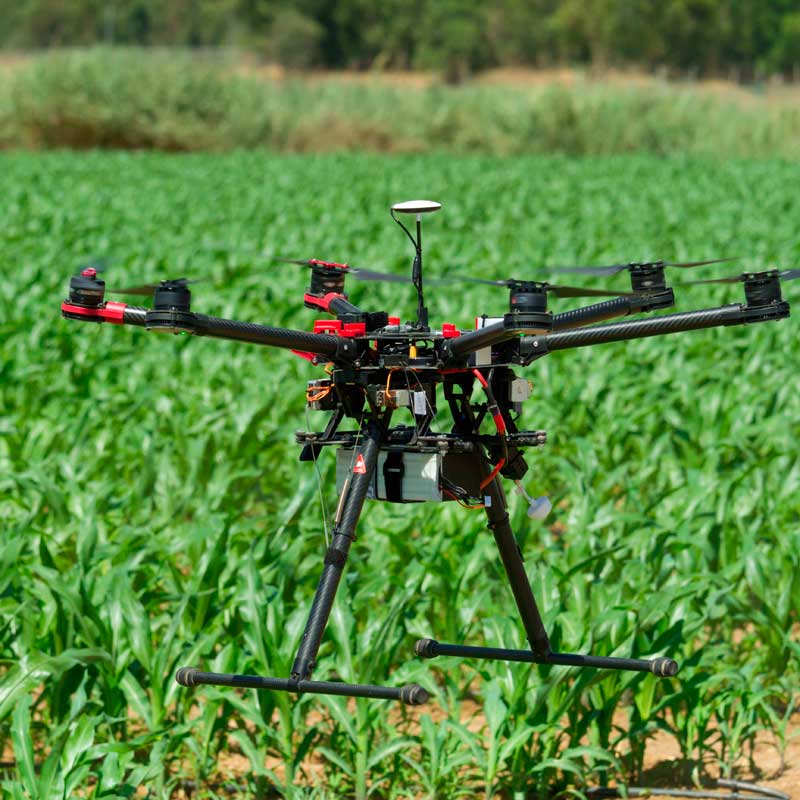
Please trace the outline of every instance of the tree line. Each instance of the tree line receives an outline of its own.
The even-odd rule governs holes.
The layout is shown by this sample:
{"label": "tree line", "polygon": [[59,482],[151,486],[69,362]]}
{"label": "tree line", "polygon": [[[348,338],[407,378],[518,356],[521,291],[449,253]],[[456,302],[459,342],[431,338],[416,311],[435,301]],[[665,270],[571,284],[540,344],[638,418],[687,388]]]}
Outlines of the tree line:
{"label": "tree line", "polygon": [[478,0],[167,0],[0,0],[0,48],[30,49],[97,44],[204,48],[239,47],[291,68],[365,69],[438,69],[454,80],[487,68],[507,66],[549,67],[563,65],[588,65],[594,67],[635,67],[684,75],[736,77],[745,80],[776,74],[795,76],[800,70],[800,3],[796,0],[499,0],[489,3]]}

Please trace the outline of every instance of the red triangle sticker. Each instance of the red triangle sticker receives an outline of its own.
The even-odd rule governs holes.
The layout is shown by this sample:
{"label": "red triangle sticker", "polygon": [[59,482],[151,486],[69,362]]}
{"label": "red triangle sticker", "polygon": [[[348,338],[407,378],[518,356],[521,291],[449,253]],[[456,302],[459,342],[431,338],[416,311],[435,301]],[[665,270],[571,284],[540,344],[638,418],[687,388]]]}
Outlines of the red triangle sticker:
{"label": "red triangle sticker", "polygon": [[353,471],[354,474],[367,474],[366,465],[362,454],[358,454]]}

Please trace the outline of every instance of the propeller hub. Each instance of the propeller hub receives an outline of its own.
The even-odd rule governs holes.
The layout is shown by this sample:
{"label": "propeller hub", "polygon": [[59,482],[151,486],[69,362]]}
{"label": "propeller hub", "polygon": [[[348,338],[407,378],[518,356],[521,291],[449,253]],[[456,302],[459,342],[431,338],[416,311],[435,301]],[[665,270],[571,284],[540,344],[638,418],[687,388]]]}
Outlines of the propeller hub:
{"label": "propeller hub", "polygon": [[312,259],[311,275],[311,279],[308,293],[315,296],[323,297],[329,293],[344,294],[344,289],[346,270],[339,265],[335,267],[328,264],[314,263]]}
{"label": "propeller hub", "polygon": [[666,289],[666,285],[664,273],[665,262],[653,262],[651,263],[636,263],[630,265],[631,287],[634,292],[649,292],[662,290]]}

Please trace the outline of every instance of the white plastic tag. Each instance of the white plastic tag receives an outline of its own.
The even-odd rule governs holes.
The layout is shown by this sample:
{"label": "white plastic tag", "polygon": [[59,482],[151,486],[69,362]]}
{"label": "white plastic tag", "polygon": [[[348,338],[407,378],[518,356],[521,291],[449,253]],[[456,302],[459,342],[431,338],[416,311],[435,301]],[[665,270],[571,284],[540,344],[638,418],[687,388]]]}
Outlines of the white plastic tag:
{"label": "white plastic tag", "polygon": [[413,394],[413,410],[415,415],[425,415],[427,410],[427,400],[425,392],[419,391],[415,391]]}

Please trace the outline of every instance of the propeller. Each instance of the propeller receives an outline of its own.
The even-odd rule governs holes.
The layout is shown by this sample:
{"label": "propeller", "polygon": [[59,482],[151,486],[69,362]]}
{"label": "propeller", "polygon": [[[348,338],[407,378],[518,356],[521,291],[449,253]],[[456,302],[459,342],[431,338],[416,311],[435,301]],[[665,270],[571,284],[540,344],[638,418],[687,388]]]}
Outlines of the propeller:
{"label": "propeller", "polygon": [[661,267],[692,268],[710,264],[728,262],[736,259],[739,257],[727,257],[700,261],[684,262],[667,262],[663,261],[645,262],[632,262],[625,264],[619,264],[603,266],[559,266],[550,268],[556,272],[567,272],[606,276],[612,276],[624,270],[631,270],[636,268]]}
{"label": "propeller", "polygon": [[792,280],[800,278],[800,269],[788,269],[788,270],[754,273],[743,273],[739,275],[727,277],[694,281],[683,282],[681,285],[711,284],[718,284],[742,282],[755,278],[777,276],[780,280],[785,281]]}
{"label": "propeller", "polygon": [[349,275],[359,280],[393,282],[411,283],[412,279],[410,277],[352,267],[347,264],[335,262],[329,262],[317,259],[293,259],[278,257],[273,257],[273,260],[285,263],[289,263],[311,268],[316,266],[320,266],[342,274]]}
{"label": "propeller", "polygon": [[150,296],[159,288],[170,290],[178,290],[183,289],[192,284],[200,283],[204,279],[195,279],[179,278],[177,279],[163,280],[156,284],[145,284],[138,286],[107,290],[111,293],[116,294]]}
{"label": "propeller", "polygon": [[501,286],[511,289],[520,288],[528,285],[533,287],[532,291],[543,291],[553,294],[558,297],[576,297],[625,296],[635,294],[631,292],[611,291],[560,285],[535,281],[524,281],[516,279],[506,279],[494,280],[470,277],[454,277],[447,279],[443,279],[443,282],[456,282],[463,281],[488,285]]}
{"label": "propeller", "polygon": [[346,263],[332,262],[314,258],[308,259],[296,259],[272,256],[253,248],[232,248],[224,243],[217,242],[204,245],[205,249],[212,250],[216,252],[237,252],[253,256],[262,259],[266,259],[310,268],[317,267],[324,267],[336,273],[349,275],[358,280],[409,283],[413,282],[410,277],[377,271],[352,267]]}

